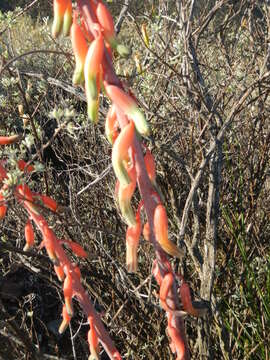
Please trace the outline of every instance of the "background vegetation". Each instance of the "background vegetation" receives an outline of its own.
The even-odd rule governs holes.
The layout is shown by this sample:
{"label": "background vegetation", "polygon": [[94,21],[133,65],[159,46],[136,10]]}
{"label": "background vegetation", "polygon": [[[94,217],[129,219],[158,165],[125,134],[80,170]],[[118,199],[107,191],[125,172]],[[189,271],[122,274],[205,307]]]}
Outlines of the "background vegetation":
{"label": "background vegetation", "polygon": [[[119,37],[133,49],[129,60],[115,59],[116,72],[134,89],[154,131],[151,146],[157,162],[158,181],[169,213],[171,238],[186,250],[186,256],[181,263],[174,261],[175,265],[192,287],[195,298],[208,304],[210,313],[203,320],[187,317],[186,324],[193,359],[270,359],[270,250],[269,246],[270,188],[270,123],[269,119],[270,23],[269,1],[238,0],[198,1],[132,1],[124,16]],[[74,88],[71,83],[74,62],[69,39],[53,40],[50,35],[51,1],[1,1],[0,26],[0,134],[23,133],[24,139],[21,145],[1,151],[1,159],[6,159],[10,173],[15,179],[23,176],[33,189],[48,193],[62,205],[57,217],[48,213],[47,218],[60,238],[69,238],[82,244],[89,254],[88,260],[80,261],[85,286],[125,359],[173,359],[165,333],[166,321],[155,296],[158,289],[151,275],[153,251],[148,243],[141,241],[139,256],[139,272],[134,275],[127,274],[125,267],[125,226],[119,215],[114,199],[114,178],[110,163],[110,147],[104,135],[104,119],[108,106],[107,100],[102,97],[99,124],[94,127],[87,119],[83,89]],[[78,306],[71,328],[61,337],[57,332],[60,321],[62,293],[51,264],[38,248],[39,238],[36,249],[28,254],[23,252],[26,214],[11,199],[7,216],[0,225],[0,356],[4,359],[35,359],[32,343],[39,350],[39,359],[85,359],[88,352],[86,340],[87,327]],[[34,161],[39,171],[29,178],[17,170],[15,160],[19,158]],[[201,177],[194,192],[189,212],[186,207],[186,200],[198,173]],[[122,9],[117,0],[107,3],[117,20]],[[149,47],[141,32],[143,23],[147,28]],[[209,155],[209,150],[215,142],[214,151]],[[186,226],[182,227],[185,214]],[[202,168],[205,158],[208,163]]]}

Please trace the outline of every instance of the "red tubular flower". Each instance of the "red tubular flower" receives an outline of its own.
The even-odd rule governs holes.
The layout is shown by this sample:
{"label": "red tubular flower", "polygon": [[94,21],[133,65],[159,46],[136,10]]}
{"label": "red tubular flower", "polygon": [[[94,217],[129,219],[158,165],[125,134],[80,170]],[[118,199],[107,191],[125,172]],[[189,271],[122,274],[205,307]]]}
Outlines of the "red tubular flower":
{"label": "red tubular flower", "polygon": [[167,305],[167,301],[168,295],[171,289],[174,279],[173,275],[171,272],[167,272],[169,273],[165,274],[161,282],[160,289],[160,299],[161,305],[164,310],[168,312],[174,310]]}
{"label": "red tubular flower", "polygon": [[59,36],[62,31],[64,18],[65,12],[68,6],[68,4],[72,1],[70,0],[54,0],[53,6],[54,10],[54,18],[52,28],[52,34],[53,38],[55,38]]}
{"label": "red tubular flower", "polygon": [[173,324],[173,317],[174,317],[171,313],[167,313],[168,315],[168,328],[167,326],[168,335],[170,336],[171,340],[171,342],[170,347],[173,353],[177,353],[177,359],[175,360],[183,360],[185,357],[185,344],[183,339],[178,329],[177,330]]}
{"label": "red tubular flower", "polygon": [[46,207],[52,211],[55,212],[57,212],[58,206],[57,202],[55,200],[48,196],[40,194],[39,196],[43,203],[45,207]]}
{"label": "red tubular flower", "polygon": [[128,272],[136,272],[138,263],[137,257],[137,253],[141,231],[141,222],[140,215],[141,205],[140,205],[137,211],[136,218],[136,222],[135,226],[129,226],[126,233],[126,264]]}
{"label": "red tubular flower", "polygon": [[87,258],[87,254],[83,248],[82,247],[82,246],[75,242],[68,240],[70,241],[66,241],[66,243],[74,253],[78,256],[83,258]]}
{"label": "red tubular flower", "polygon": [[64,14],[63,23],[63,28],[62,32],[63,36],[67,36],[69,35],[72,23],[72,2],[70,1],[69,0]]}
{"label": "red tubular flower", "polygon": [[65,331],[71,320],[71,318],[67,311],[65,303],[63,306],[62,313],[62,317],[63,319],[58,331],[61,334]]}
{"label": "red tubular flower", "polygon": [[132,227],[136,225],[136,222],[134,213],[131,204],[131,199],[133,195],[136,188],[136,173],[135,166],[131,165],[133,166],[127,169],[127,173],[130,180],[130,183],[124,187],[120,182],[117,191],[118,189],[118,199],[119,205],[122,215],[129,226]]}
{"label": "red tubular flower", "polygon": [[114,26],[114,22],[112,17],[108,9],[105,4],[104,4],[100,0],[95,8],[95,13],[99,23],[101,25],[105,39],[110,45],[113,48],[122,56],[128,56],[130,53],[129,49],[125,46],[117,42]]}
{"label": "red tubular flower", "polygon": [[64,281],[65,278],[65,274],[63,270],[62,266],[59,265],[59,266],[54,265],[54,269],[59,281],[62,281],[60,282]]}
{"label": "red tubular flower", "polygon": [[88,319],[90,327],[90,329],[88,332],[88,340],[90,351],[91,356],[90,354],[89,360],[99,360],[99,351],[98,338],[97,333],[94,326],[94,322],[92,317],[89,317]]}
{"label": "red tubular flower", "polygon": [[26,251],[33,247],[35,238],[34,236],[34,232],[33,227],[29,218],[25,226],[25,236],[26,244],[23,250]]}
{"label": "red tubular flower", "polygon": [[75,61],[76,63],[74,72],[73,77],[73,83],[74,85],[83,84],[84,82],[84,67],[87,54],[88,50],[88,46],[83,32],[80,26],[78,25],[76,15],[75,17],[72,24],[70,33],[73,50],[75,57]]}
{"label": "red tubular flower", "polygon": [[105,132],[107,139],[110,143],[112,145],[115,141],[118,135],[118,124],[116,111],[114,105],[112,105],[109,110],[106,117],[105,126]]}
{"label": "red tubular flower", "polygon": [[100,33],[99,35],[91,44],[88,50],[85,62],[84,70],[85,84],[86,95],[88,107],[88,116],[90,120],[96,123],[98,116],[98,111],[99,83],[99,78],[101,63],[103,58],[104,50],[104,42],[103,37]]}
{"label": "red tubular flower", "polygon": [[144,157],[145,166],[150,180],[154,186],[156,183],[156,171],[154,158],[149,149],[147,147],[146,149],[146,153]]}
{"label": "red tubular flower", "polygon": [[45,246],[47,252],[50,259],[53,263],[54,265],[59,266],[59,261],[55,251],[55,240],[56,242],[55,236],[51,229],[49,227],[45,227],[43,234],[43,240],[41,244],[41,246]]}
{"label": "red tubular flower", "polygon": [[193,306],[191,297],[189,285],[185,282],[183,281],[182,285],[181,285],[179,290],[182,304],[183,308],[187,313],[192,315],[196,317],[202,316],[203,315],[207,312],[207,308],[196,308]]}
{"label": "red tubular flower", "polygon": [[5,217],[7,210],[7,206],[5,204],[5,199],[1,192],[0,193],[0,220],[1,220]]}
{"label": "red tubular flower", "polygon": [[120,183],[120,185],[124,187],[128,185],[131,181],[129,177],[125,166],[124,161],[129,158],[128,151],[134,142],[135,130],[133,121],[130,121],[122,130],[116,140],[113,146],[112,151],[112,163],[115,174]]}
{"label": "red tubular flower", "polygon": [[163,250],[172,256],[175,256],[181,259],[183,255],[180,249],[172,242],[168,239],[168,221],[166,211],[163,205],[159,204],[155,209],[154,214],[154,230],[156,238]]}
{"label": "red tubular flower", "polygon": [[118,86],[106,84],[108,82],[104,82],[105,89],[108,95],[111,100],[119,109],[123,111],[125,115],[129,116],[134,122],[137,130],[141,135],[148,136],[150,135],[150,130],[147,122],[143,113],[139,108],[133,98],[126,93],[120,88]]}
{"label": "red tubular flower", "polygon": [[21,136],[19,135],[13,135],[11,136],[0,136],[0,145],[9,145],[14,143],[20,140],[21,138]]}
{"label": "red tubular flower", "polygon": [[64,280],[63,289],[65,301],[66,309],[69,316],[73,316],[73,308],[72,299],[73,293],[72,278],[70,274],[68,274]]}

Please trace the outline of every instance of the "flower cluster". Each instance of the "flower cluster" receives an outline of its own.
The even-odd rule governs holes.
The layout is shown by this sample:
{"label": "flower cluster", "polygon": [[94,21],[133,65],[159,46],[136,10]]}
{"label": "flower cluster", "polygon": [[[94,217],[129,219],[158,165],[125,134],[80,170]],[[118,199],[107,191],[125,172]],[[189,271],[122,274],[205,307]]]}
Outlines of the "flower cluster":
{"label": "flower cluster", "polygon": [[[175,291],[179,277],[175,275],[165,254],[181,258],[183,252],[169,239],[167,214],[161,199],[162,197],[156,182],[156,170],[154,158],[149,149],[144,143],[151,134],[150,127],[135,97],[130,91],[126,91],[124,85],[116,76],[113,66],[113,55],[116,50],[121,56],[127,56],[129,52],[128,48],[118,42],[114,28],[113,18],[105,4],[99,0],[77,0],[77,7],[73,9],[71,0],[54,0],[54,19],[51,33],[56,37],[61,34],[70,37],[75,58],[75,68],[73,76],[74,85],[83,86],[86,92],[88,117],[95,124],[98,120],[100,90],[112,101],[105,120],[105,134],[112,147],[112,163],[116,179],[115,194],[121,214],[127,225],[126,236],[126,264],[129,272],[138,271],[138,248],[141,235],[153,244],[158,259],[154,262],[153,273],[160,288],[159,295],[161,306],[167,314],[168,322],[168,334],[171,340],[171,348],[178,360],[189,358],[182,319],[184,312],[196,316],[202,315],[200,311],[193,306],[188,285],[180,277],[181,283],[179,290],[183,310],[180,310],[179,297]],[[68,240],[59,239],[48,225],[40,210],[44,206],[55,212],[58,206],[53,199],[42,194],[33,193],[27,185],[18,184],[15,190],[14,195],[27,211],[29,218],[25,226],[26,250],[34,245],[33,221],[42,234],[43,240],[40,246],[45,248],[52,262],[59,281],[63,281],[64,304],[62,314],[63,320],[59,330],[60,334],[65,330],[73,315],[72,297],[76,297],[86,314],[90,327],[88,338],[91,359],[99,359],[99,343],[101,343],[111,359],[121,359],[103,326],[80,282],[80,270],[76,264],[71,263],[62,245],[67,245],[77,256],[86,257],[87,255],[80,245]],[[131,201],[137,186],[142,197],[135,212]],[[0,137],[0,145],[6,145],[19,141],[19,136]],[[5,216],[6,210],[5,198],[0,191],[0,218]],[[30,172],[34,169],[21,160],[18,166],[25,171]],[[4,180],[6,175],[4,167],[0,165],[0,181]]]}

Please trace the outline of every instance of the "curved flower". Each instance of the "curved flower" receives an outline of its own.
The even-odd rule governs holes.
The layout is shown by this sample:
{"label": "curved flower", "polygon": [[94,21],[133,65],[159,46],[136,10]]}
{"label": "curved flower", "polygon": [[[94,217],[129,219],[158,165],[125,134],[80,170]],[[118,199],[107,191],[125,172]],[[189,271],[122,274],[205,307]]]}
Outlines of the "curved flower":
{"label": "curved flower", "polygon": [[154,211],[154,229],[156,238],[163,250],[172,256],[177,256],[175,257],[181,258],[183,257],[183,253],[181,251],[175,244],[168,239],[168,221],[166,211],[163,205],[159,204],[160,205],[157,205]]}
{"label": "curved flower", "polygon": [[130,121],[122,130],[116,140],[113,146],[112,151],[112,163],[115,174],[120,183],[121,186],[127,186],[131,181],[128,175],[125,165],[124,161],[125,161],[129,158],[128,151],[132,145],[134,140],[135,130],[133,121]]}
{"label": "curved flower", "polygon": [[64,280],[63,289],[65,301],[66,309],[69,316],[73,316],[73,307],[72,300],[73,292],[72,281],[72,277],[69,273]]}
{"label": "curved flower", "polygon": [[70,1],[69,0],[64,14],[63,23],[63,27],[62,32],[63,36],[67,36],[69,35],[72,23],[72,2]]}
{"label": "curved flower", "polygon": [[98,107],[99,87],[99,83],[100,79],[99,79],[101,64],[103,58],[104,50],[104,42],[103,38],[101,34],[91,43],[91,44],[88,50],[85,62],[84,71],[85,83],[85,87],[88,109],[88,116],[92,122],[97,122],[98,114]]}
{"label": "curved flower", "polygon": [[105,39],[110,45],[113,48],[122,56],[127,56],[130,54],[130,50],[125,46],[121,44],[118,43],[115,32],[114,26],[114,22],[112,16],[109,11],[105,4],[103,4],[100,0],[95,8],[95,10],[96,16],[100,25],[101,25]]}
{"label": "curved flower", "polygon": [[26,245],[25,245],[23,250],[26,251],[33,247],[35,238],[34,236],[34,232],[33,227],[30,220],[29,218],[25,226],[25,235]]}
{"label": "curved flower", "polygon": [[90,330],[88,332],[88,340],[90,351],[90,353],[89,360],[99,360],[99,351],[98,338],[97,333],[94,326],[94,322],[92,317],[89,317],[88,320],[90,326]]}
{"label": "curved flower", "polygon": [[141,234],[141,227],[142,229],[140,216],[141,206],[140,204],[136,214],[136,222],[134,226],[129,226],[126,232],[126,264],[128,272],[136,272],[137,270],[138,265],[137,254],[140,236]]}
{"label": "curved flower", "polygon": [[130,181],[129,185],[123,186],[120,182],[117,191],[119,206],[122,214],[128,225],[132,227],[136,225],[136,222],[133,210],[131,204],[131,199],[133,195],[136,188],[136,171],[134,166],[133,165],[127,169],[127,173],[129,177]]}
{"label": "curved flower", "polygon": [[114,143],[118,135],[118,130],[117,132],[118,125],[117,116],[114,105],[112,105],[109,110],[106,117],[105,124],[105,132],[107,140],[109,141],[111,145]]}
{"label": "curved flower", "polygon": [[134,122],[137,130],[141,135],[148,136],[150,135],[150,130],[148,124],[144,115],[142,111],[141,111],[132,97],[119,87],[114,85],[110,85],[104,81],[105,89],[109,97],[114,104],[122,110],[124,114],[130,117]]}
{"label": "curved flower", "polygon": [[52,28],[52,34],[53,38],[55,38],[59,36],[61,34],[63,27],[64,18],[65,12],[67,8],[71,2],[71,0],[54,0],[53,6],[54,12],[54,16]]}
{"label": "curved flower", "polygon": [[19,135],[13,135],[11,136],[0,136],[0,145],[9,145],[14,143],[20,140],[21,138],[21,136]]}
{"label": "curved flower", "polygon": [[63,319],[58,331],[61,334],[65,331],[71,320],[71,318],[67,311],[65,303],[63,306],[62,313],[62,317]]}
{"label": "curved flower", "polygon": [[88,50],[88,46],[83,32],[80,26],[78,25],[76,17],[75,16],[72,24],[70,33],[73,50],[75,58],[75,68],[72,81],[74,85],[83,84],[84,80],[84,67],[87,54]]}

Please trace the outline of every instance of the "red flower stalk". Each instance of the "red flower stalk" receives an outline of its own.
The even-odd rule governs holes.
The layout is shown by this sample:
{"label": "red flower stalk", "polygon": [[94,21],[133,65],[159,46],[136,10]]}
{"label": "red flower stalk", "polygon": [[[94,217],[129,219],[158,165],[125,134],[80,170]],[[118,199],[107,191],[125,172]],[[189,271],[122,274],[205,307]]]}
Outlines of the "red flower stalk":
{"label": "red flower stalk", "polygon": [[112,150],[112,163],[115,174],[120,183],[121,186],[126,186],[132,181],[129,177],[124,163],[129,157],[128,152],[132,145],[134,140],[135,134],[134,124],[131,120],[130,123],[124,127],[114,143]]}
{"label": "red flower stalk", "polygon": [[119,87],[114,85],[110,85],[104,80],[104,86],[108,96],[115,105],[127,116],[134,121],[137,130],[141,135],[148,136],[150,135],[150,130],[147,122],[143,113],[139,108],[133,98],[126,93]]}
{"label": "red flower stalk", "polygon": [[61,334],[65,331],[71,320],[71,318],[67,311],[65,303],[63,306],[62,313],[62,317],[63,319],[58,331]]}
{"label": "red flower stalk", "polygon": [[21,138],[21,136],[19,135],[14,135],[10,136],[0,136],[0,145],[8,145],[18,142]]}
{"label": "red flower stalk", "polygon": [[141,203],[138,208],[136,215],[136,224],[133,226],[129,226],[126,232],[126,264],[128,272],[136,272],[137,270],[138,265],[137,254],[140,236],[141,234],[141,224],[140,213],[142,205],[142,203]]}
{"label": "red flower stalk", "polygon": [[175,256],[181,259],[183,255],[182,251],[172,242],[168,239],[168,221],[166,211],[163,205],[159,204],[160,205],[157,205],[154,211],[154,229],[156,238],[163,250],[172,256]]}
{"label": "red flower stalk", "polygon": [[88,50],[88,46],[83,32],[80,26],[78,25],[76,16],[74,16],[73,22],[71,28],[70,34],[72,45],[73,50],[75,58],[75,68],[73,76],[73,83],[74,85],[83,84],[84,82],[84,69],[85,61],[87,54]]}
{"label": "red flower stalk", "polygon": [[104,42],[103,37],[100,33],[99,35],[91,44],[88,50],[85,62],[84,71],[85,83],[85,87],[88,109],[88,118],[95,123],[97,122],[98,114],[98,108],[100,80],[99,78],[100,74],[100,70],[104,52]]}
{"label": "red flower stalk", "polygon": [[25,236],[26,244],[23,250],[26,251],[30,249],[30,248],[34,246],[34,242],[35,240],[33,227],[30,220],[29,218],[25,226]]}

